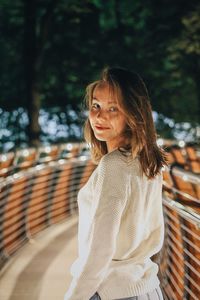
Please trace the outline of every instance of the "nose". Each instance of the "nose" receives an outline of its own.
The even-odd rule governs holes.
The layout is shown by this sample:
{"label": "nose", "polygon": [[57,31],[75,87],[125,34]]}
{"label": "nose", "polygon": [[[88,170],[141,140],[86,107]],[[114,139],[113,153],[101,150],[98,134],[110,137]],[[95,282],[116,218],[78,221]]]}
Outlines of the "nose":
{"label": "nose", "polygon": [[98,118],[96,119],[101,119],[106,120],[107,118],[107,112],[102,110],[99,110],[97,113],[96,117]]}

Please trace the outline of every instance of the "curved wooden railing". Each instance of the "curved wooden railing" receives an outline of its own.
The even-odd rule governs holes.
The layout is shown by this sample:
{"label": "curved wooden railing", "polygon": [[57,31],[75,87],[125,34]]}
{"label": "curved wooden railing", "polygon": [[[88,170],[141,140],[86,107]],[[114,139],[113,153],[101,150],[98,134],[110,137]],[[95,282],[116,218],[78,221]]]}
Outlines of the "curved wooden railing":
{"label": "curved wooden railing", "polygon": [[6,177],[10,175],[14,174],[19,171],[28,169],[29,168],[35,166],[39,164],[45,164],[52,161],[57,161],[61,159],[65,159],[69,160],[70,159],[86,153],[88,156],[88,150],[87,146],[83,143],[64,143],[66,144],[52,145],[43,146],[36,148],[31,148],[19,149],[14,152],[10,152],[5,154],[0,154],[0,178]]}
{"label": "curved wooden railing", "polygon": [[19,171],[6,177],[2,177],[0,181],[0,270],[8,260],[19,248],[36,234],[52,224],[65,219],[70,215],[76,212],[77,208],[77,192],[87,180],[95,166],[87,156],[81,155],[78,157],[70,157],[70,159],[60,159],[56,161],[51,161],[39,164],[24,170]]}
{"label": "curved wooden railing", "polygon": [[[37,233],[54,223],[64,220],[69,216],[77,212],[77,192],[86,181],[96,166],[91,161],[84,144],[67,144],[60,147],[44,147],[38,150],[32,149],[21,150],[13,154],[9,154],[1,159],[0,166],[0,270],[4,267],[11,256]],[[171,167],[163,171],[164,182],[163,189],[163,206],[165,221],[165,239],[163,248],[156,258],[160,265],[160,277],[165,299],[172,300],[193,299],[200,299],[199,277],[200,273],[200,178],[198,172],[198,159],[191,160],[195,165],[196,174],[190,170],[189,164],[174,160],[174,153],[171,157]]]}
{"label": "curved wooden railing", "polygon": [[164,245],[160,255],[160,277],[163,289],[165,295],[165,299],[173,300],[192,299],[196,300],[200,299],[200,288],[199,284],[200,280],[200,175],[185,170],[179,164],[175,163],[168,169],[163,172],[164,177],[163,194],[163,203],[165,222],[165,236]]}
{"label": "curved wooden railing", "polygon": [[177,146],[179,145],[174,144],[165,148],[165,149],[168,153],[168,158],[170,165],[174,164],[174,163],[179,165],[183,167],[185,170],[190,171],[197,174],[200,174],[200,157],[199,146],[196,145],[194,146],[187,144],[183,147]]}

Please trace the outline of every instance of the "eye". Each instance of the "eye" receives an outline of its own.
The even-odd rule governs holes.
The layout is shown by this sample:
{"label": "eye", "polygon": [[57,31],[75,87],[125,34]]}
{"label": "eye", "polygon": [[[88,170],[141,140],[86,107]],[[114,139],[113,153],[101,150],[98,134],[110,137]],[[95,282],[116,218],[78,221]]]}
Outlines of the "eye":
{"label": "eye", "polygon": [[108,109],[112,112],[114,112],[118,111],[118,108],[117,107],[111,107]]}
{"label": "eye", "polygon": [[100,105],[96,103],[94,103],[91,105],[91,109],[96,110],[98,110],[100,107]]}

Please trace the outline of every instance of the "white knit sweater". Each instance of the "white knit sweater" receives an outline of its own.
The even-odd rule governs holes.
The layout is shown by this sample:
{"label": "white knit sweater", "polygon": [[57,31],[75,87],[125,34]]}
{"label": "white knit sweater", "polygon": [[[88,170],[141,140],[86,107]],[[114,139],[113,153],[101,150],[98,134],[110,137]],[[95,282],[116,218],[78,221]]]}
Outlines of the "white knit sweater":
{"label": "white knit sweater", "polygon": [[117,299],[140,295],[147,293],[159,286],[159,281],[157,276],[158,266],[151,260],[151,256],[157,253],[162,247],[164,235],[164,227],[162,207],[162,175],[157,175],[155,179],[150,180],[144,175],[142,175],[140,164],[138,158],[132,159],[130,155],[125,157],[119,150],[115,150],[103,156],[98,165],[83,188],[79,191],[78,198],[79,215],[78,236],[78,257],[70,268],[73,279],[67,292],[63,300],[89,300],[97,290],[102,300],[108,300]]}

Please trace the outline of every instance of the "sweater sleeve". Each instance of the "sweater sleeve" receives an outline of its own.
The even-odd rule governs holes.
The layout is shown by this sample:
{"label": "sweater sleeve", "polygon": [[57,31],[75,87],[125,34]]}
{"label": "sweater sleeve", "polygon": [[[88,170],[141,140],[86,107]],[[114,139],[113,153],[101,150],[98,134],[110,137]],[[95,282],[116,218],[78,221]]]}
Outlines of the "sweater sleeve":
{"label": "sweater sleeve", "polygon": [[64,300],[89,300],[97,290],[104,278],[108,267],[114,255],[116,247],[116,240],[120,225],[121,216],[125,207],[127,196],[126,172],[119,167],[118,162],[114,159],[110,153],[102,158],[98,168],[97,177],[93,184],[93,221],[91,225],[89,246],[88,249],[82,270],[79,277],[73,279],[67,292],[65,295]]}

